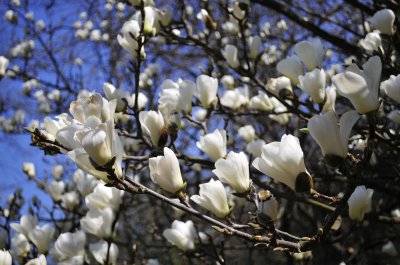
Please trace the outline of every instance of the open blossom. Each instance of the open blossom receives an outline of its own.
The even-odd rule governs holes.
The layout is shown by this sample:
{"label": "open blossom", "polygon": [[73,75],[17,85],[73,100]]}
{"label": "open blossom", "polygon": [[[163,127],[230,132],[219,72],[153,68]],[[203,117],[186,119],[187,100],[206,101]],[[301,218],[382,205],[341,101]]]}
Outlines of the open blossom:
{"label": "open blossom", "polygon": [[184,251],[191,250],[195,248],[195,243],[197,236],[197,234],[193,223],[191,220],[184,222],[177,220],[176,220],[172,223],[171,228],[163,230],[163,236],[171,243],[176,246],[180,249]]}
{"label": "open blossom", "polygon": [[37,218],[31,215],[22,215],[20,219],[20,223],[12,223],[10,226],[16,231],[28,237],[30,231],[34,230],[36,227],[38,223],[38,222]]}
{"label": "open blossom", "polygon": [[338,93],[349,99],[358,112],[364,114],[376,110],[379,106],[378,93],[379,95],[379,88],[382,66],[381,60],[379,56],[372,57],[362,66],[363,70],[360,70],[356,64],[352,64],[342,73],[336,75],[331,79],[337,89]]}
{"label": "open blossom", "polygon": [[264,111],[269,111],[273,110],[274,106],[274,105],[271,98],[265,93],[261,91],[259,91],[257,95],[251,98],[249,103],[249,107],[252,109]]}
{"label": "open blossom", "polygon": [[36,227],[32,230],[29,232],[28,237],[34,244],[37,248],[39,253],[43,254],[46,253],[53,238],[53,236],[55,232],[55,228],[53,227],[49,224],[46,224],[41,227]]}
{"label": "open blossom", "polygon": [[211,107],[213,103],[215,103],[217,99],[218,83],[218,79],[205,75],[201,75],[196,78],[196,88],[195,95],[200,101],[203,107],[207,109]]}
{"label": "open blossom", "polygon": [[65,184],[63,181],[52,181],[48,183],[47,182],[46,189],[47,193],[50,195],[53,200],[57,202],[61,200],[62,194],[64,192]]}
{"label": "open blossom", "polygon": [[234,189],[239,193],[243,193],[249,190],[250,186],[249,170],[249,166],[247,157],[244,152],[236,153],[231,151],[226,158],[222,158],[218,159],[215,163],[215,168],[212,172],[217,176],[219,180],[230,185]]}
{"label": "open blossom", "polygon": [[72,264],[83,264],[83,259],[85,255],[85,251],[86,235],[82,230],[79,230],[71,234],[70,232],[60,234],[56,241],[54,245],[53,256],[55,256],[56,260],[61,261],[65,261],[73,258],[74,262],[75,261],[81,260],[81,263],[75,262],[77,263],[69,263]]}
{"label": "open blossom", "polygon": [[90,244],[89,247],[90,252],[92,253],[95,260],[101,264],[105,264],[105,262],[107,259],[107,252],[108,254],[108,258],[109,264],[113,265],[117,264],[117,260],[119,251],[117,244],[111,243],[109,248],[107,241],[103,240],[99,240],[98,242]]}
{"label": "open blossom", "polygon": [[295,49],[296,54],[300,59],[306,66],[309,71],[311,71],[315,68],[320,67],[324,58],[325,52],[325,50],[319,38],[315,38],[311,40],[313,41],[302,41],[296,44],[294,49]]}
{"label": "open blossom", "polygon": [[5,265],[12,265],[12,257],[8,250],[1,250],[0,248],[0,264]]}
{"label": "open blossom", "polygon": [[264,140],[260,139],[256,140],[255,140],[247,144],[246,149],[246,151],[252,155],[253,157],[257,157],[261,156],[262,152],[262,147],[266,144]]}
{"label": "open blossom", "polygon": [[299,83],[300,81],[299,87],[304,91],[310,95],[314,102],[320,104],[324,102],[325,96],[325,85],[326,81],[325,74],[324,70],[314,69],[313,71],[306,73],[303,77],[303,75],[299,76]]}
{"label": "open blossom", "polygon": [[143,132],[147,135],[150,136],[152,142],[154,146],[158,146],[160,138],[163,132],[164,126],[164,120],[163,116],[160,111],[156,112],[157,111],[141,111],[139,114],[139,118]]}
{"label": "open blossom", "polygon": [[277,71],[281,74],[287,77],[291,80],[294,85],[297,85],[299,82],[298,76],[303,75],[304,71],[303,66],[300,60],[296,55],[292,55],[278,62],[277,66]]}
{"label": "open blossom", "polygon": [[244,107],[248,105],[249,101],[249,93],[248,88],[246,85],[245,87],[233,89],[234,90],[228,90],[224,93],[220,99],[222,105],[225,107],[232,108],[230,109],[236,110],[242,107]]}
{"label": "open blossom", "polygon": [[360,40],[359,43],[360,46],[367,51],[371,52],[375,51],[379,51],[382,41],[380,36],[379,31],[374,31],[369,33],[368,33],[365,38]]}
{"label": "open blossom", "polygon": [[82,196],[86,196],[93,192],[93,190],[99,182],[97,178],[89,174],[84,173],[82,170],[79,169],[74,172],[73,177],[73,181],[76,186],[77,190],[79,191]]}
{"label": "open blossom", "polygon": [[200,188],[199,195],[193,195],[190,199],[204,208],[210,211],[214,214],[219,218],[223,218],[227,216],[230,212],[228,204],[227,194],[223,185],[219,180],[210,179],[210,181],[206,183],[198,185]]}
{"label": "open blossom", "polygon": [[312,137],[315,139],[321,148],[323,154],[326,158],[328,162],[337,157],[344,158],[347,156],[348,148],[348,143],[351,130],[353,126],[357,121],[360,117],[356,111],[349,111],[341,116],[339,126],[337,123],[337,118],[335,112],[331,110],[326,113],[321,115],[315,115],[309,120],[307,128]]}
{"label": "open blossom", "polygon": [[150,175],[153,182],[157,183],[162,189],[172,194],[174,194],[183,189],[184,185],[181,174],[179,163],[177,158],[174,152],[165,146],[164,151],[164,156],[159,156],[151,158],[149,160]]}
{"label": "open blossom", "polygon": [[115,86],[110,83],[106,82],[108,83],[104,83],[103,88],[106,98],[110,101],[115,99],[116,101],[116,112],[121,112],[125,110],[127,106],[127,101],[125,92],[121,89],[117,89]]}
{"label": "open blossom", "polygon": [[395,19],[395,15],[393,11],[389,9],[383,9],[378,11],[370,18],[368,20],[372,25],[374,28],[378,30],[384,34],[391,35],[393,35],[395,31],[393,27]]}
{"label": "open blossom", "polygon": [[283,183],[295,191],[304,192],[309,192],[313,185],[313,181],[306,168],[304,162],[304,155],[297,137],[285,134],[282,137],[280,142],[273,142],[263,146],[261,157],[255,159],[252,164],[258,170],[274,179]]}
{"label": "open blossom", "polygon": [[222,54],[227,62],[229,66],[233,67],[231,68],[236,68],[240,66],[240,63],[238,59],[238,50],[236,46],[230,44],[225,46],[224,50],[222,50]]}
{"label": "open blossom", "polygon": [[46,256],[42,254],[40,255],[38,255],[40,256],[34,259],[29,260],[25,265],[47,265],[47,263]]}
{"label": "open blossom", "polygon": [[238,130],[238,132],[239,136],[246,140],[248,142],[250,142],[257,138],[255,130],[253,126],[251,125],[245,125],[247,126],[240,127]]}
{"label": "open blossom", "polygon": [[281,76],[281,77],[269,79],[267,83],[267,88],[270,92],[279,97],[284,98],[292,97],[293,95],[293,91],[290,79],[284,76]]}
{"label": "open blossom", "polygon": [[226,131],[223,129],[215,129],[214,132],[207,134],[203,136],[200,136],[200,141],[196,142],[197,147],[204,152],[214,161],[218,160],[220,158],[224,157],[226,154]]}
{"label": "open blossom", "polygon": [[112,225],[115,218],[115,214],[113,209],[109,207],[102,209],[90,209],[84,217],[80,220],[81,228],[86,232],[94,235],[100,238],[106,238],[112,236]]}
{"label": "open blossom", "polygon": [[367,213],[371,211],[371,202],[373,193],[373,189],[368,189],[367,190],[365,186],[357,186],[356,188],[348,200],[349,210],[349,217],[353,220],[362,221],[364,217],[365,213]]}
{"label": "open blossom", "polygon": [[380,87],[383,92],[389,97],[395,101],[400,104],[400,74],[396,76],[392,75],[391,75],[389,79],[381,83]]}
{"label": "open blossom", "polygon": [[180,80],[176,83],[171,80],[165,80],[162,85],[163,89],[160,94],[159,103],[159,109],[163,112],[168,112],[168,114],[172,113],[176,111],[180,112],[184,114],[190,114],[192,107],[192,98],[194,93],[196,89],[196,84],[189,80]]}
{"label": "open blossom", "polygon": [[[121,29],[121,34],[117,36],[118,43],[127,51],[128,51],[133,58],[137,58],[138,52],[139,47],[138,40],[140,33],[140,26],[137,20],[129,20],[123,24],[122,31]],[[142,45],[142,48],[140,52],[140,54],[143,58],[145,55],[144,48]]]}
{"label": "open blossom", "polygon": [[93,192],[86,196],[85,202],[89,210],[101,210],[110,207],[115,211],[119,209],[121,202],[122,204],[122,199],[124,191],[118,189],[114,187],[108,187],[104,186],[104,184],[99,182],[95,188],[94,188]]}
{"label": "open blossom", "polygon": [[26,257],[29,252],[31,247],[27,238],[24,234],[20,233],[16,233],[11,239],[11,250],[12,256],[25,257]]}

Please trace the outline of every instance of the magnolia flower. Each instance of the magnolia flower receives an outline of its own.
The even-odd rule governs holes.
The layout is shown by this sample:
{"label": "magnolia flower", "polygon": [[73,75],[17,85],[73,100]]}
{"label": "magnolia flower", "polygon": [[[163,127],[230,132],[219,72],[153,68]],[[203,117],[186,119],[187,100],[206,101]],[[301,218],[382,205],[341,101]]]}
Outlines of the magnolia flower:
{"label": "magnolia flower", "polygon": [[238,50],[236,46],[228,44],[228,45],[225,46],[224,50],[221,51],[221,52],[229,66],[230,66],[233,68],[238,68],[240,65],[240,63],[238,59]]}
{"label": "magnolia flower", "polygon": [[[84,257],[85,253],[85,249],[86,237],[85,233],[80,230],[73,233],[68,232],[60,234],[56,241],[54,245],[54,251],[57,257],[57,260],[62,261],[75,257]],[[81,264],[79,263],[70,263],[73,264]]]}
{"label": "magnolia flower", "polygon": [[249,104],[249,108],[252,109],[264,111],[269,111],[273,110],[274,106],[272,102],[270,97],[265,93],[261,91],[259,91],[257,96],[252,97],[250,100]]}
{"label": "magnolia flower", "polygon": [[12,265],[12,257],[10,253],[8,252],[10,251],[4,250],[0,250],[0,264],[5,265]]}
{"label": "magnolia flower", "polygon": [[252,155],[253,157],[257,157],[261,156],[262,152],[262,147],[266,144],[264,140],[260,139],[256,140],[255,140],[247,144],[246,149],[246,151]]}
{"label": "magnolia flower", "polygon": [[22,215],[20,219],[20,223],[13,223],[9,225],[16,231],[22,234],[27,237],[28,237],[30,231],[31,231],[35,229],[38,222],[37,218],[31,215]]}
{"label": "magnolia flower", "polygon": [[214,214],[219,218],[223,218],[227,216],[230,212],[228,204],[227,195],[224,187],[222,183],[218,180],[209,179],[211,180],[206,183],[198,185],[200,188],[199,195],[193,195],[190,199],[204,208],[210,211]]}
{"label": "magnolia flower", "polygon": [[101,210],[110,207],[116,212],[119,208],[122,201],[122,197],[125,192],[114,187],[105,187],[102,183],[98,183],[93,192],[85,197],[85,202],[89,210]]}
{"label": "magnolia flower", "polygon": [[196,142],[197,147],[204,152],[214,161],[218,160],[220,158],[224,157],[226,154],[226,131],[223,129],[217,129],[212,133],[210,133],[203,136],[200,136],[200,141]]}
{"label": "magnolia flower", "polygon": [[73,181],[77,189],[80,193],[84,197],[88,195],[93,192],[93,190],[99,182],[97,178],[89,174],[84,173],[82,170],[79,169],[74,172],[73,177]]}
{"label": "magnolia flower", "polygon": [[56,165],[54,166],[53,166],[52,170],[52,174],[54,178],[54,179],[59,180],[60,180],[63,174],[64,169],[62,165]]}
{"label": "magnolia flower", "polygon": [[7,68],[9,64],[9,60],[5,57],[4,56],[0,56],[0,79],[5,75]]}
{"label": "magnolia flower", "polygon": [[259,215],[262,219],[266,217],[270,220],[275,221],[277,217],[278,213],[278,204],[276,199],[272,196],[271,196],[266,200],[265,201],[262,197],[257,203],[257,210]]}
{"label": "magnolia flower", "polygon": [[400,104],[400,74],[396,76],[393,75],[392,74],[388,80],[386,80],[380,84],[381,90],[389,97],[395,101]]}
{"label": "magnolia flower", "polygon": [[335,86],[330,86],[326,89],[325,94],[325,101],[324,105],[322,109],[322,112],[327,112],[330,110],[336,111],[335,110],[336,94],[336,90]]}
{"label": "magnolia flower", "polygon": [[99,242],[93,243],[89,245],[89,249],[96,261],[100,263],[100,264],[104,264],[107,259],[107,254],[108,256],[108,264],[113,264],[111,265],[117,264],[117,260],[119,252],[118,246],[112,242],[110,246],[109,246],[107,242],[103,240],[100,240]]}
{"label": "magnolia flower", "polygon": [[164,230],[163,235],[169,242],[176,246],[183,251],[191,250],[195,248],[195,243],[197,235],[193,222],[191,220],[184,222],[178,220],[174,220],[172,224],[171,228],[167,229]]}
{"label": "magnolia flower", "polygon": [[17,233],[19,234],[15,234],[11,239],[11,252],[14,257],[16,256],[21,257],[26,257],[27,255],[30,251],[30,245],[28,240],[26,236],[21,233]]}
{"label": "magnolia flower", "polygon": [[112,225],[115,218],[115,214],[112,208],[108,207],[103,209],[90,209],[84,217],[80,219],[81,228],[86,232],[94,235],[99,238],[109,238],[112,234]]}
{"label": "magnolia flower", "polygon": [[23,171],[28,177],[32,179],[33,178],[35,178],[35,165],[33,163],[25,162],[23,165]]}
{"label": "magnolia flower", "polygon": [[236,110],[240,108],[241,107],[246,106],[249,102],[249,98],[248,94],[249,94],[248,88],[246,85],[245,87],[233,89],[234,90],[228,90],[224,93],[220,99],[221,104],[225,107],[232,108],[230,109]]}
{"label": "magnolia flower", "polygon": [[277,122],[282,125],[286,125],[289,122],[290,118],[290,113],[287,113],[287,109],[277,98],[273,97],[269,99],[271,103],[272,104],[274,113],[278,113],[276,114],[270,114],[269,117]]}
{"label": "magnolia flower", "polygon": [[309,71],[310,71],[317,67],[320,67],[324,58],[325,52],[325,50],[319,38],[315,38],[311,40],[313,41],[302,41],[296,44],[294,48],[297,55],[300,59],[306,66]]}
{"label": "magnolia flower", "polygon": [[74,190],[72,191],[65,193],[61,196],[62,206],[72,211],[79,202],[79,195],[77,191]]}
{"label": "magnolia flower", "polygon": [[[139,110],[143,109],[146,105],[148,101],[148,99],[146,95],[144,93],[140,92],[139,91],[138,98],[138,108]],[[136,96],[134,92],[131,97],[127,99],[129,107],[134,108],[135,104],[135,100]]]}
{"label": "magnolia flower", "polygon": [[395,247],[395,246],[392,241],[388,241],[384,246],[383,244],[381,251],[384,253],[394,257],[395,255],[396,257],[398,253]]}
{"label": "magnolia flower", "polygon": [[378,93],[379,95],[379,87],[382,65],[380,57],[376,56],[372,57],[362,66],[363,70],[360,70],[356,64],[352,64],[342,73],[336,75],[331,79],[337,89],[339,94],[349,99],[358,112],[364,114],[376,110],[379,106]]}
{"label": "magnolia flower", "polygon": [[260,47],[261,45],[261,40],[260,36],[257,36],[257,35],[253,37],[248,38],[250,39],[248,40],[250,53],[249,54],[251,59],[256,59],[257,55],[258,57]]}
{"label": "magnolia flower", "polygon": [[313,71],[306,73],[303,77],[303,75],[299,76],[299,83],[300,81],[299,87],[304,91],[310,95],[314,102],[318,103],[319,104],[323,103],[325,98],[325,83],[326,81],[325,74],[324,70],[314,69]]}
{"label": "magnolia flower", "polygon": [[116,112],[122,112],[126,109],[127,105],[127,102],[126,95],[122,89],[118,89],[110,83],[106,82],[108,83],[104,83],[103,88],[104,93],[108,101],[109,100],[110,101],[115,99],[116,101]]}
{"label": "magnolia flower", "polygon": [[371,52],[375,51],[379,51],[381,46],[382,41],[380,36],[379,31],[375,31],[368,33],[365,38],[360,40],[359,43],[360,46],[367,51]]}
{"label": "magnolia flower", "polygon": [[184,114],[190,114],[192,107],[192,98],[194,93],[196,89],[196,84],[189,80],[184,80],[180,82],[176,83],[171,80],[165,80],[163,83],[163,90],[160,94],[159,103],[159,108],[162,112],[166,112],[169,114],[175,111],[180,112]]}
{"label": "magnolia flower", "polygon": [[47,193],[51,196],[54,201],[60,201],[61,199],[61,197],[65,187],[65,183],[62,181],[52,181],[46,185],[46,189]]}
{"label": "magnolia flower", "polygon": [[331,110],[321,115],[315,115],[309,120],[307,128],[311,136],[314,138],[321,148],[323,154],[328,162],[333,165],[337,164],[336,158],[344,158],[347,156],[348,148],[348,142],[351,131],[352,128],[359,118],[360,117],[356,111],[349,111],[342,115],[338,126],[337,122],[337,118],[335,112]]}
{"label": "magnolia flower", "polygon": [[196,88],[195,95],[200,101],[203,107],[207,109],[217,100],[218,83],[218,79],[205,75],[201,75],[196,78]]}
{"label": "magnolia flower", "polygon": [[371,211],[371,202],[373,193],[373,189],[368,189],[367,190],[365,186],[357,186],[356,188],[348,200],[349,210],[349,217],[353,220],[362,221],[364,217],[365,213],[367,213]]}
{"label": "magnolia flower", "polygon": [[249,190],[250,186],[249,169],[248,161],[247,157],[244,152],[236,153],[232,151],[227,155],[226,159],[222,158],[218,159],[215,163],[215,169],[212,171],[218,178],[221,181],[228,184],[239,193],[243,193]]}
{"label": "magnolia flower", "polygon": [[29,231],[28,237],[34,244],[37,248],[39,253],[43,254],[46,253],[51,242],[54,234],[55,232],[55,228],[48,224],[43,225],[45,226],[39,227],[35,227],[33,230]]}
{"label": "magnolia flower", "polygon": [[47,263],[46,256],[42,254],[40,255],[38,255],[40,256],[34,259],[29,260],[25,265],[47,265]]}
{"label": "magnolia flower", "polygon": [[282,137],[280,142],[274,142],[264,145],[262,149],[262,153],[261,157],[255,159],[252,164],[258,170],[274,179],[283,183],[295,191],[300,192],[309,192],[313,186],[313,181],[306,168],[304,162],[304,156],[298,138],[294,136],[285,134]]}
{"label": "magnolia flower", "polygon": [[[78,99],[70,104],[69,110],[72,115],[76,121],[80,122],[81,124],[85,124],[89,121],[93,122],[99,120],[103,123],[109,120],[112,120],[114,116],[116,105],[116,100],[108,101],[99,94],[94,92],[91,96],[78,96]],[[94,127],[91,123],[89,127]]]}
{"label": "magnolia flower", "polygon": [[251,125],[247,125],[240,128],[239,127],[238,133],[242,138],[248,142],[250,142],[257,138],[254,127]]}
{"label": "magnolia flower", "polygon": [[229,89],[233,88],[235,84],[235,80],[233,76],[229,75],[224,75],[221,79],[221,84],[222,82],[223,86]]}
{"label": "magnolia flower", "polygon": [[293,91],[290,79],[284,76],[281,76],[281,77],[269,79],[267,83],[267,89],[272,93],[275,95],[285,99],[286,98],[294,97],[293,96]]}
{"label": "magnolia flower", "polygon": [[286,58],[278,62],[277,67],[277,71],[291,80],[294,85],[297,85],[299,82],[298,76],[303,74],[304,73],[303,66],[300,60],[296,55],[292,55],[292,56]]}
{"label": "magnolia flower", "polygon": [[[137,58],[139,46],[138,44],[138,40],[140,33],[140,26],[137,20],[130,20],[124,23],[121,31],[121,35],[117,36],[118,43],[127,51],[128,51],[133,58]],[[143,45],[140,52],[140,56],[145,57],[145,53]]]}
{"label": "magnolia flower", "polygon": [[172,194],[176,193],[183,189],[184,185],[181,174],[179,163],[177,158],[175,154],[170,148],[164,147],[164,156],[160,156],[154,157],[149,159],[150,175],[153,182],[158,184],[162,189]]}
{"label": "magnolia flower", "polygon": [[139,118],[143,132],[147,135],[150,136],[152,142],[154,146],[158,146],[160,138],[163,133],[164,125],[164,120],[163,116],[160,111],[156,112],[157,111],[141,111],[139,114]]}
{"label": "magnolia flower", "polygon": [[389,9],[384,9],[377,11],[372,17],[368,19],[370,23],[371,23],[373,27],[383,33],[383,34],[392,35],[394,34],[394,29],[393,27],[395,19],[395,15],[393,11]]}

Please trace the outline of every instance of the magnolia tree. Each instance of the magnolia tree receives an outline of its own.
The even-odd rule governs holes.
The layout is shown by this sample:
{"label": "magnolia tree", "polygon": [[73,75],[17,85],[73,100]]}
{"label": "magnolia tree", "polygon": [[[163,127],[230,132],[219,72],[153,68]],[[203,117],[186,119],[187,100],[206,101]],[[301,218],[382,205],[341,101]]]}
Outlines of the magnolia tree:
{"label": "magnolia tree", "polygon": [[21,167],[29,180],[37,184],[38,197],[25,198],[23,189],[16,190],[0,208],[0,264],[266,264],[397,264],[400,233],[400,165],[400,64],[399,3],[388,0],[364,1],[224,1],[93,0],[89,1],[10,0],[1,2],[0,9],[4,14],[0,65],[2,116],[0,124],[4,134],[30,134],[37,156],[44,154],[55,158],[47,161],[53,176],[35,170],[35,165],[29,161]]}

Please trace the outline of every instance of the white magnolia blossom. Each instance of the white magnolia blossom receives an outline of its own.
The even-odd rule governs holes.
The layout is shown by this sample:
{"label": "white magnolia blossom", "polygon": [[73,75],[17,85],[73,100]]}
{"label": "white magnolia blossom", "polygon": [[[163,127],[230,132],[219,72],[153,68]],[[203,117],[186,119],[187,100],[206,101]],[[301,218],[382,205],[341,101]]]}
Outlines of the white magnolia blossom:
{"label": "white magnolia blossom", "polygon": [[94,190],[91,194],[87,195],[85,199],[85,202],[89,210],[99,210],[104,209],[110,206],[116,212],[119,208],[122,202],[122,198],[125,192],[114,187],[107,187],[102,183],[98,183]]}
{"label": "white magnolia blossom", "polygon": [[46,224],[41,227],[36,227],[32,230],[29,232],[28,237],[33,243],[37,248],[39,253],[44,254],[46,253],[53,238],[53,236],[55,232],[55,228],[53,227],[49,224]]}
{"label": "white magnolia blossom", "polygon": [[342,73],[336,75],[331,79],[337,89],[338,93],[349,99],[358,112],[364,114],[376,110],[379,106],[378,93],[379,95],[379,88],[382,66],[381,60],[379,56],[372,57],[362,66],[363,70],[360,70],[356,64],[352,64]]}
{"label": "white magnolia blossom", "polygon": [[23,172],[30,178],[35,178],[35,166],[34,164],[29,162],[25,162],[23,165]]}
{"label": "white magnolia blossom", "polygon": [[184,222],[177,220],[172,222],[171,228],[163,230],[163,236],[171,243],[176,246],[183,251],[192,250],[195,248],[195,244],[197,235],[193,222],[191,220]]}
{"label": "white magnolia blossom", "polygon": [[163,89],[160,94],[159,103],[158,109],[162,112],[168,114],[172,113],[176,111],[180,112],[184,114],[190,114],[192,107],[192,98],[194,93],[196,89],[196,84],[189,80],[179,80],[176,83],[169,79],[164,81],[162,85]]}
{"label": "white magnolia blossom", "polygon": [[31,231],[35,229],[38,223],[38,222],[37,218],[31,215],[22,215],[20,219],[20,223],[13,223],[9,225],[16,231],[22,234],[26,237],[28,238],[30,236],[28,236],[30,232]]}
{"label": "white magnolia blossom", "polygon": [[224,92],[224,93],[220,99],[221,104],[225,107],[232,108],[230,109],[236,110],[249,104],[249,93],[248,88],[246,85],[245,87],[237,88],[232,90],[228,90]]}
{"label": "white magnolia blossom", "polygon": [[92,234],[99,238],[107,238],[111,236],[113,231],[112,230],[112,225],[114,221],[115,217],[114,211],[111,207],[107,207],[103,209],[90,209],[84,217],[80,219],[81,228],[87,233]]}
{"label": "white magnolia blossom", "polygon": [[267,83],[267,89],[273,94],[282,98],[285,98],[289,96],[293,96],[293,91],[290,79],[284,76],[281,76],[281,77],[269,79]]}
{"label": "white magnolia blossom", "polygon": [[61,197],[62,206],[72,211],[74,210],[75,206],[79,204],[79,193],[76,191],[74,190],[63,194]]}
{"label": "white magnolia blossom", "polygon": [[29,260],[25,265],[47,265],[47,263],[46,256],[42,254],[40,255],[38,255],[40,256],[34,259]]}
{"label": "white magnolia blossom", "polygon": [[[130,20],[126,22],[125,22],[122,27],[121,32],[122,33],[117,36],[118,43],[127,51],[128,51],[133,58],[137,58],[138,52],[139,47],[138,40],[140,33],[140,26],[137,20]],[[140,53],[140,56],[144,57],[145,55],[144,47],[142,46]]]}
{"label": "white magnolia blossom", "polygon": [[0,248],[0,264],[5,265],[12,265],[12,257],[8,250],[1,250]]}
{"label": "white magnolia blossom", "polygon": [[197,147],[205,153],[214,161],[218,160],[218,159],[223,157],[227,154],[226,151],[226,131],[223,129],[217,129],[213,131],[213,132],[200,137],[200,141],[196,142]]}
{"label": "white magnolia blossom", "polygon": [[371,52],[376,51],[380,51],[381,46],[382,42],[379,31],[374,31],[369,33],[368,33],[365,38],[360,40],[359,43],[360,46],[367,51]]}
{"label": "white magnolia blossom", "polygon": [[249,165],[247,156],[243,152],[237,153],[230,151],[226,158],[222,158],[218,159],[215,163],[215,168],[212,172],[217,176],[219,180],[229,185],[239,193],[243,193],[249,190],[250,186],[249,169]]}
{"label": "white magnolia blossom", "polygon": [[253,157],[257,157],[261,156],[262,152],[262,147],[266,144],[264,140],[260,139],[256,140],[255,140],[247,144],[246,149],[246,151],[252,155]]}
{"label": "white magnolia blossom", "polygon": [[164,119],[162,114],[160,111],[156,112],[157,111],[141,111],[139,114],[139,118],[143,132],[151,138],[151,141],[154,146],[158,146],[160,138],[163,133],[164,125]]}
{"label": "white magnolia blossom", "polygon": [[184,185],[182,177],[178,160],[175,154],[170,148],[164,147],[164,156],[159,156],[151,158],[149,160],[150,175],[153,182],[157,184],[164,190],[172,194],[176,193],[183,189]]}
{"label": "white magnolia blossom", "polygon": [[12,10],[10,9],[5,12],[4,17],[8,22],[15,24],[18,22],[18,14]]}
{"label": "white magnolia blossom", "polygon": [[46,191],[51,197],[56,202],[61,200],[62,193],[64,192],[65,187],[65,183],[62,181],[52,181],[46,185]]}
{"label": "white magnolia blossom", "polygon": [[349,216],[352,220],[361,221],[363,220],[365,213],[367,213],[371,211],[371,202],[373,194],[373,189],[368,189],[367,190],[365,186],[357,186],[356,188],[348,200],[349,212]]}
{"label": "white magnolia blossom", "polygon": [[[140,110],[144,108],[148,102],[148,98],[144,93],[140,92],[138,94],[138,109]],[[134,92],[131,97],[127,99],[129,107],[134,108],[136,96]]]}
{"label": "white magnolia blossom", "polygon": [[335,110],[335,104],[337,95],[335,86],[328,86],[325,92],[325,101],[324,105],[322,109],[322,112],[327,112],[330,110],[336,111]]}
{"label": "white magnolia blossom", "polygon": [[304,164],[304,155],[299,142],[298,138],[292,135],[286,135],[285,133],[282,137],[280,142],[272,142],[263,146],[262,151],[262,155],[254,160],[252,164],[258,170],[274,179],[283,183],[295,191],[301,191],[309,192],[312,187],[312,180]]}
{"label": "white magnolia blossom", "polygon": [[73,177],[73,181],[77,189],[80,193],[82,196],[86,196],[93,192],[94,188],[96,187],[99,182],[99,180],[95,177],[89,174],[84,173],[82,170],[79,169],[74,172]]}
{"label": "white magnolia blossom", "polygon": [[325,87],[326,79],[324,70],[322,68],[321,70],[316,68],[312,71],[307,73],[303,76],[303,75],[299,76],[299,87],[304,91],[309,94],[315,103],[321,104],[324,102],[325,96]]}
{"label": "white magnolia blossom", "polygon": [[356,111],[349,111],[341,116],[339,124],[337,124],[337,119],[336,115],[333,110],[331,110],[321,115],[316,115],[311,118],[308,123],[307,127],[310,134],[319,145],[321,148],[323,155],[326,156],[327,161],[329,162],[331,157],[332,159],[335,157],[346,158],[348,151],[348,146],[349,138],[352,128],[359,118],[360,117]]}
{"label": "white magnolia blossom", "polygon": [[231,75],[224,75],[221,79],[221,84],[222,82],[223,86],[229,89],[233,88],[235,84],[235,80],[233,76]]}
{"label": "white magnolia blossom", "polygon": [[251,98],[249,104],[249,108],[252,109],[264,111],[271,111],[274,109],[274,105],[271,98],[265,93],[259,90],[258,95],[257,95]]}
{"label": "white magnolia blossom", "polygon": [[268,218],[273,221],[275,221],[277,217],[278,213],[278,205],[277,201],[274,196],[273,198],[272,196],[267,200],[263,200],[259,201],[257,206],[258,214],[259,214]]}
{"label": "white magnolia blossom", "polygon": [[240,65],[240,63],[238,59],[238,50],[236,46],[229,44],[225,46],[224,50],[221,51],[223,55],[229,66],[230,66],[233,68],[238,68]]}
{"label": "white magnolia blossom", "polygon": [[388,241],[387,243],[383,245],[381,251],[382,249],[382,252],[391,256],[393,256],[393,257],[398,255],[398,251],[397,251],[395,246],[393,242],[392,241]]}
{"label": "white magnolia blossom", "polygon": [[64,169],[62,165],[56,165],[54,166],[53,166],[52,170],[52,174],[55,180],[60,180],[63,174]]}
{"label": "white magnolia blossom", "polygon": [[111,243],[110,247],[108,247],[108,243],[104,240],[100,240],[99,242],[93,243],[89,245],[89,250],[92,254],[96,261],[100,263],[101,264],[105,264],[105,262],[107,258],[107,253],[109,253],[108,256],[108,264],[114,265],[117,264],[118,255],[119,253],[119,249],[117,245],[113,243]]}
{"label": "white magnolia blossom", "polygon": [[126,109],[127,105],[127,98],[126,94],[122,89],[118,89],[113,85],[110,83],[106,82],[103,86],[103,90],[106,98],[110,101],[115,99],[116,101],[116,112],[122,112]]}
{"label": "white magnolia blossom", "polygon": [[218,79],[205,75],[201,75],[196,78],[196,88],[195,95],[200,101],[202,106],[206,109],[210,108],[217,100],[218,83]]}
{"label": "white magnolia blossom", "polygon": [[248,41],[249,45],[249,55],[251,59],[256,59],[257,55],[258,57],[260,46],[261,48],[261,37],[256,35],[257,36],[254,36],[250,37]]}
{"label": "white magnolia blossom", "polygon": [[270,97],[271,105],[272,103],[274,113],[278,113],[276,114],[270,114],[269,117],[277,122],[282,125],[287,125],[290,120],[290,113],[287,113],[287,107],[280,102],[277,98],[273,97],[271,99]]}
{"label": "white magnolia blossom", "polygon": [[292,55],[278,62],[277,66],[276,67],[278,72],[283,75],[287,77],[291,80],[294,85],[297,85],[299,82],[298,76],[303,75],[304,71],[303,66],[300,60],[296,55]]}
{"label": "white magnolia blossom", "polygon": [[200,188],[199,195],[193,195],[190,199],[201,206],[201,207],[210,211],[214,214],[219,218],[223,218],[227,216],[230,212],[227,196],[225,189],[222,183],[218,180],[209,179],[211,180],[206,183],[198,185]]}
{"label": "white magnolia blossom", "polygon": [[400,74],[396,76],[392,75],[391,75],[389,79],[382,82],[380,85],[381,90],[389,97],[395,101],[400,104]]}
{"label": "white magnolia blossom", "polygon": [[30,245],[28,240],[26,236],[21,233],[16,233],[11,239],[11,250],[12,256],[16,257],[26,257],[28,254],[30,250]]}
{"label": "white magnolia blossom", "polygon": [[294,48],[296,54],[300,59],[306,66],[308,70],[308,71],[312,71],[314,68],[321,67],[321,65],[325,55],[325,50],[319,38],[315,38],[310,41],[302,41],[296,44]]}
{"label": "white magnolia blossom", "polygon": [[239,136],[243,138],[245,141],[250,142],[257,138],[255,130],[253,126],[251,125],[246,125],[244,126],[239,128],[238,131]]}
{"label": "white magnolia blossom", "polygon": [[370,18],[368,20],[372,25],[372,27],[380,31],[381,33],[389,35],[393,35],[395,31],[393,27],[395,19],[395,15],[393,11],[389,9],[383,9],[378,11]]}
{"label": "white magnolia blossom", "polygon": [[7,68],[9,64],[9,60],[5,57],[4,56],[0,56],[0,79],[5,75]]}
{"label": "white magnolia blossom", "polygon": [[[60,234],[56,241],[55,241],[53,253],[52,253],[54,258],[59,261],[74,261],[77,263],[69,263],[71,264],[83,264],[83,260],[85,255],[85,251],[86,235],[82,230],[79,230],[71,234],[70,232]],[[82,261],[78,262],[75,261]]]}

